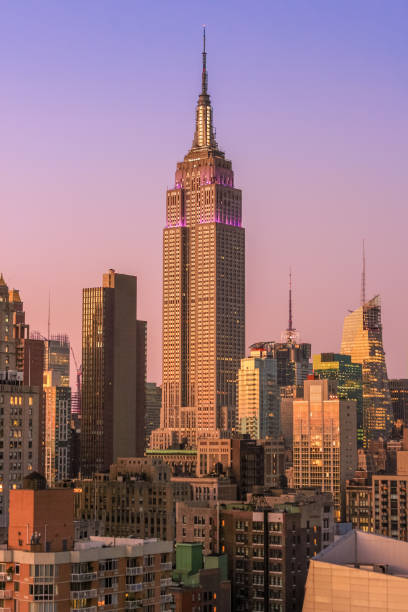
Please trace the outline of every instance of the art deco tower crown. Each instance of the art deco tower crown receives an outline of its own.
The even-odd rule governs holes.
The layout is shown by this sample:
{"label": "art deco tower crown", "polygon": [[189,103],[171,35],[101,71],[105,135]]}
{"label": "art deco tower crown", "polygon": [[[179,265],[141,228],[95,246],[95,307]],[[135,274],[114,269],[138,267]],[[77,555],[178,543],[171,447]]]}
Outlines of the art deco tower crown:
{"label": "art deco tower crown", "polygon": [[215,137],[212,108],[208,91],[207,58],[204,32],[202,59],[201,91],[197,101],[195,133],[192,147],[183,160],[177,164],[174,188],[167,191],[166,224],[163,237],[163,385],[161,427],[152,433],[151,444],[152,448],[167,448],[173,444],[186,442],[190,446],[195,446],[199,437],[216,435],[217,431],[230,429],[236,407],[236,380],[241,358],[245,352],[245,233],[241,225],[242,210],[240,190],[234,187],[234,177],[231,163],[219,149]]}

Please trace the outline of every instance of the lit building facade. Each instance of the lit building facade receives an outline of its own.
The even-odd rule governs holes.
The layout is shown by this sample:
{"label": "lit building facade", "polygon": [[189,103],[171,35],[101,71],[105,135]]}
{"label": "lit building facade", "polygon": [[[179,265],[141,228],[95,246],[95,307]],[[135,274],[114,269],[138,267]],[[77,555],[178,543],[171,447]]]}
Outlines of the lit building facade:
{"label": "lit building facade", "polygon": [[352,363],[350,355],[330,353],[322,353],[313,356],[313,371],[316,376],[321,379],[329,379],[337,381],[337,394],[339,399],[352,400],[356,400],[357,414],[357,432],[359,445],[363,445],[363,397],[362,374],[362,367],[361,363]]}
{"label": "lit building facade", "polygon": [[[111,269],[103,277],[103,287],[83,289],[82,342],[81,468],[83,476],[90,476],[94,473],[107,470],[118,456],[141,456],[144,451],[144,403],[137,403],[138,387],[146,370],[145,342],[139,354],[137,346],[138,328],[136,317],[136,277],[117,273]],[[142,369],[143,376],[138,373],[138,369]]]}
{"label": "lit building facade", "polygon": [[250,356],[241,360],[241,366],[238,372],[238,400],[237,429],[242,434],[248,434],[253,439],[267,438],[279,434],[279,396],[277,384],[277,376],[276,359],[269,355],[265,349],[251,349]]}
{"label": "lit building facade", "polygon": [[27,612],[42,612],[79,610],[83,612],[95,612],[99,609],[120,610],[150,610],[154,612],[171,610],[172,597],[168,589],[171,583],[173,542],[150,539],[90,537],[87,541],[74,541],[74,534],[72,489],[45,489],[40,474],[33,474],[33,479],[25,479],[25,489],[11,492],[10,520],[7,549],[0,550],[0,567],[4,581],[4,589],[1,593],[4,610]]}
{"label": "lit building facade", "polygon": [[65,480],[70,477],[70,445],[71,423],[71,388],[61,383],[66,381],[60,373],[52,371],[45,371],[44,376],[45,414],[45,475],[48,485],[51,486],[57,482]]}
{"label": "lit building facade", "polygon": [[340,400],[337,395],[335,381],[325,380],[309,380],[304,383],[304,399],[296,399],[293,403],[293,476],[295,488],[316,487],[332,493],[335,506],[335,514],[337,521],[345,518],[345,490],[346,480],[352,477],[357,467],[357,435],[356,404],[355,400]]}
{"label": "lit building facade", "polygon": [[393,422],[396,423],[400,422],[405,428],[408,424],[408,379],[389,379],[389,385],[391,397],[393,418]]}
{"label": "lit building facade", "polygon": [[211,435],[217,429],[229,429],[236,407],[236,377],[245,349],[245,233],[242,226],[241,191],[234,186],[234,176],[231,163],[217,145],[213,121],[213,113],[207,87],[206,53],[204,44],[201,92],[197,103],[195,133],[192,147],[182,162],[178,163],[175,178],[175,187],[167,192],[167,221],[163,236],[163,362],[162,407],[160,429],[153,432],[151,438],[151,448],[164,448],[182,442],[194,448],[200,435]]}
{"label": "lit building facade", "polygon": [[368,440],[382,436],[387,437],[391,429],[392,417],[392,409],[382,337],[381,309],[380,298],[376,296],[345,317],[341,348],[341,353],[351,356],[352,363],[362,363],[363,391],[363,425],[364,445],[368,445]]}
{"label": "lit building facade", "polygon": [[64,334],[55,334],[45,341],[45,359],[44,370],[47,371],[51,370],[60,375],[60,386],[70,386],[70,344],[68,336]]}

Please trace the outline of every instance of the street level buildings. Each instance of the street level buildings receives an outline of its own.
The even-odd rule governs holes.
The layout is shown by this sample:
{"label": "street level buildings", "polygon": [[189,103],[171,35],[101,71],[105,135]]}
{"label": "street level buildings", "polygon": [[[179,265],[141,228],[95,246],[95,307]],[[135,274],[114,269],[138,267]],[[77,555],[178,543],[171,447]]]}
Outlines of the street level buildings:
{"label": "street level buildings", "polygon": [[215,430],[230,430],[236,406],[236,377],[245,349],[245,232],[242,226],[242,191],[235,187],[232,166],[216,142],[212,107],[208,92],[205,42],[204,38],[201,90],[196,109],[195,132],[192,147],[182,162],[177,163],[174,188],[167,191],[166,227],[163,234],[163,348],[162,407],[160,428],[151,434],[151,448],[166,448],[181,442],[195,448],[199,436],[212,435]]}
{"label": "street level buildings", "polygon": [[[145,379],[141,382],[146,370],[145,328],[136,320],[136,277],[117,273],[112,269],[103,275],[103,287],[83,289],[82,342],[81,468],[82,476],[89,477],[94,473],[108,470],[110,465],[120,456],[142,456],[144,451],[144,403],[138,403],[139,390],[143,386],[143,395]],[[143,341],[138,347],[138,338]]]}

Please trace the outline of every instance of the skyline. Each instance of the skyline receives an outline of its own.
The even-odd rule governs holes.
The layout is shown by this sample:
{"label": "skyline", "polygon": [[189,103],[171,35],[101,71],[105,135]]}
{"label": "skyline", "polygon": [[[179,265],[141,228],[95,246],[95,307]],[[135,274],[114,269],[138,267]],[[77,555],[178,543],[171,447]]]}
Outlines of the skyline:
{"label": "skyline", "polygon": [[[408,295],[402,286],[394,286],[395,277],[403,278],[403,245],[407,213],[402,208],[404,188],[408,187],[403,165],[407,127],[403,108],[407,88],[398,78],[398,68],[403,72],[406,56],[396,58],[403,33],[401,14],[408,10],[396,2],[391,13],[370,4],[372,19],[341,55],[330,35],[334,30],[313,29],[316,39],[292,22],[290,11],[277,5],[266,14],[265,25],[254,18],[254,32],[260,33],[273,21],[275,40],[233,37],[249,29],[241,13],[232,19],[231,31],[225,32],[216,20],[205,16],[211,92],[219,145],[233,165],[245,199],[244,222],[247,232],[247,316],[246,353],[251,343],[272,338],[278,341],[287,321],[287,278],[291,266],[294,284],[294,325],[300,332],[302,340],[312,344],[312,353],[339,351],[344,315],[359,304],[361,269],[361,241],[365,239],[367,258],[367,299],[379,293],[383,302],[384,339],[389,377],[408,377],[407,332],[391,322],[404,319]],[[18,20],[19,9],[6,2],[1,35],[2,69],[8,97],[0,102],[6,119],[0,160],[6,177],[0,188],[0,200],[5,201],[17,210],[23,222],[21,241],[26,249],[16,254],[16,234],[10,232],[0,246],[1,269],[8,284],[20,289],[31,330],[47,330],[48,293],[51,289],[51,332],[69,333],[78,360],[81,353],[81,289],[98,286],[101,273],[109,268],[138,277],[138,314],[148,322],[148,380],[161,381],[161,233],[165,223],[165,187],[171,187],[174,159],[181,159],[190,147],[194,129],[194,105],[200,77],[201,19],[192,7],[186,36],[161,55],[156,47],[173,42],[177,19],[150,39],[154,24],[165,23],[170,14],[164,2],[159,16],[143,6],[146,28],[141,44],[147,44],[148,72],[139,55],[130,53],[143,30],[138,22],[128,22],[136,10],[126,1],[119,39],[113,30],[102,40],[110,18],[120,16],[106,3],[88,4],[78,17],[67,7],[53,7],[46,1],[36,12],[37,17],[47,9],[46,42],[36,48],[40,38],[20,36],[32,24],[37,37],[45,29],[41,21],[30,23],[30,2],[24,10],[24,23]],[[356,7],[334,7],[331,22],[327,10],[324,17],[343,34],[355,35],[353,23],[346,23],[347,13],[358,14]],[[293,73],[284,73],[273,53],[259,56],[256,52],[270,50],[281,51]],[[300,15],[318,26],[318,2],[308,11],[297,4]],[[8,41],[21,42],[11,64],[6,64]],[[37,68],[39,82],[18,79],[26,68]],[[55,57],[47,57],[47,42],[59,33],[63,37],[52,42]],[[107,62],[98,63],[98,51],[114,52]],[[76,83],[82,90],[62,90],[63,81]],[[389,34],[382,46],[375,36],[383,28]],[[177,88],[168,73],[170,66],[177,67]],[[329,58],[339,70],[340,83],[333,77]],[[81,48],[64,47],[64,41],[81,41]],[[264,70],[279,86],[268,89]],[[69,70],[56,74],[58,59]],[[378,79],[391,87],[385,92],[378,85]],[[378,116],[386,109],[388,116],[378,123]],[[112,89],[102,86],[103,77],[112,84]],[[43,98],[49,84],[53,95]],[[325,42],[328,55],[320,55]],[[23,181],[17,172],[25,169]],[[30,109],[22,103],[30,98]],[[53,18],[56,32],[49,27]]]}

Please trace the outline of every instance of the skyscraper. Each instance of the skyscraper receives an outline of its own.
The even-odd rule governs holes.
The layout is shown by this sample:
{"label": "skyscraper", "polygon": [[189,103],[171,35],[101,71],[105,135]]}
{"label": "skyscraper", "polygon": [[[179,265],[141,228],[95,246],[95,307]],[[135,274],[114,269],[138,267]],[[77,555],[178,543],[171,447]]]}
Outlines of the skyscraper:
{"label": "skyscraper", "polygon": [[235,187],[232,166],[216,143],[212,109],[207,87],[205,32],[202,58],[202,82],[196,110],[195,132],[192,146],[182,162],[177,163],[174,188],[167,191],[167,221],[163,237],[163,370],[161,427],[152,433],[151,447],[165,448],[184,441],[190,446],[195,446],[198,435],[209,435],[217,429],[225,429],[236,406],[236,376],[245,348],[245,233],[242,227],[241,204],[241,191]]}
{"label": "skyscraper", "polygon": [[70,386],[70,344],[68,336],[64,334],[53,334],[45,342],[45,361],[44,370],[47,371],[51,370],[56,373],[60,373],[60,386]]}
{"label": "skyscraper", "polygon": [[276,360],[264,349],[252,349],[250,356],[241,360],[241,365],[238,375],[238,406],[237,429],[243,434],[248,434],[254,439],[266,438],[279,433],[279,395],[277,383]]}
{"label": "skyscraper", "polygon": [[352,363],[350,355],[330,353],[322,353],[313,356],[313,369],[316,376],[321,379],[331,379],[337,381],[337,392],[339,399],[355,399],[357,408],[357,432],[359,445],[363,445],[363,419],[362,414],[363,410],[362,375],[362,365],[359,363]]}
{"label": "skyscraper", "polygon": [[9,289],[1,273],[0,275],[0,527],[5,527],[8,519],[8,510],[9,490],[21,487],[24,475],[29,471],[43,469],[42,459],[43,447],[43,410],[42,385],[44,350],[43,341],[29,339],[29,327],[26,323],[23,305],[18,290]]}
{"label": "skyscraper", "polygon": [[70,450],[71,406],[71,390],[69,386],[61,383],[66,381],[59,371],[51,370],[44,372],[45,416],[45,470],[44,474],[49,486],[53,486],[56,482],[68,479],[70,475]]}
{"label": "skyscraper", "polygon": [[[83,377],[82,382],[81,462],[82,476],[91,476],[94,472],[106,470],[119,457],[140,456],[144,449],[144,406],[137,405],[137,383],[139,379],[138,368],[145,370],[145,362],[137,359],[136,281],[136,277],[117,273],[111,269],[103,277],[103,287],[83,289],[82,350]],[[145,359],[145,343],[142,352]],[[142,446],[138,446],[138,440],[142,440]],[[142,432],[138,431],[142,426]]]}
{"label": "skyscraper", "polygon": [[345,519],[345,492],[346,480],[353,476],[357,466],[357,434],[356,401],[339,399],[337,395],[337,381],[312,379],[304,382],[304,399],[295,399],[293,403],[293,475],[295,488],[319,487],[322,491],[331,492],[334,500],[336,520]]}
{"label": "skyscraper", "polygon": [[406,427],[408,426],[408,379],[390,379],[389,383],[392,405],[394,423],[398,422],[398,421]]}
{"label": "skyscraper", "polygon": [[381,306],[379,296],[375,296],[345,317],[341,347],[341,353],[351,356],[352,362],[362,364],[363,388],[363,426],[364,444],[367,445],[369,439],[374,439],[380,436],[387,436],[390,430],[392,418],[392,412],[391,403],[382,337]]}

